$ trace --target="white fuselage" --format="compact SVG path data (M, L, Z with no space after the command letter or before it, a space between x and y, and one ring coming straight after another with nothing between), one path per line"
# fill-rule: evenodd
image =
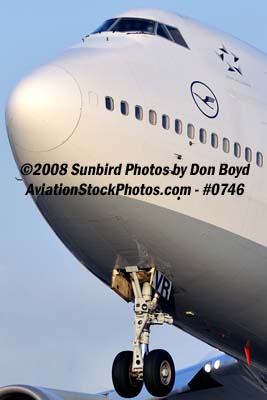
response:
M231 176L185 174L182 178L172 175L165 176L119 175L72 176L31 175L24 177L26 184L42 185L90 183L94 186L123 183L135 186L189 186L201 190L178 200L176 196L33 196L40 210L56 233L80 261L106 284L110 285L112 268L117 265L134 265L147 266L153 263L173 281L173 298L170 306L176 325L222 350L243 360L243 348L249 340L252 346L252 363L263 369L267 368L266 310L267 268L267 199L265 151L266 147L267 59L265 55L231 37L206 28L190 20L168 13L152 10L138 10L122 15L150 19L178 27L187 42L189 49L156 35L107 32L92 35L49 64L40 68L20 84L12 94L7 109L7 124L11 145L19 167L25 163L62 163L86 165L125 165L130 162L145 166L155 165L172 167L176 163L190 169L193 162L205 166L214 166L217 172L222 163L243 168L249 164L245 159L245 147L252 150L249 175ZM202 190L206 183L245 183L245 195L203 196ZM205 105L200 99L199 107L191 89L194 82L201 82L215 95L218 109L217 115L204 115ZM134 114L136 104L143 108L143 120L138 120ZM120 108L121 101L126 101L129 107L129 115L122 115ZM157 117L156 126L149 123L149 110L155 110ZM113 99L114 111L106 110L105 100L107 96ZM188 138L187 125L192 123L195 131L194 138ZM169 130L162 127L162 114L169 117ZM182 121L182 133L175 133L175 119ZM207 137L206 143L200 143L200 129L205 129ZM229 139L230 152L223 151L223 138ZM234 155L234 143L241 145L241 157ZM212 147L211 136L216 133L219 146ZM263 155L263 165L257 166L256 153ZM193 310L196 318L189 318L184 314L188 310ZM183 157L177 161L177 154Z

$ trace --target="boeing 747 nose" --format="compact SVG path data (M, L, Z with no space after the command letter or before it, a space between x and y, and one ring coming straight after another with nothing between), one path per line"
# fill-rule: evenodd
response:
M65 69L57 65L50 64L46 66L41 67L19 83L11 95L6 110L6 123L10 141L16 154L16 148L32 152L46 152L58 147L67 141L73 134L78 126L81 115L82 105L82 98L80 88L72 75Z
M26 195L30 194L41 212L59 238L84 266L125 300L134 303L134 336L132 349L117 354L112 367L113 384L118 394L127 398L137 396L145 385L150 394L159 397L170 395L175 379L174 363L169 353L161 349L149 351L151 326L166 323L176 326L239 360L243 369L250 367L249 379L261 390L267 391L267 323L266 316L267 248L266 222L267 217L266 156L266 55L228 36L183 17L159 10L141 9L130 11L110 19L76 45L33 73L19 84L10 97L6 112L6 124L15 157L27 188ZM213 370L210 364L207 370L201 370L192 381L192 389L213 386L213 380L206 377ZM108 172L119 166L120 173L93 174L98 166ZM141 167L139 173L129 173L128 164ZM152 165L161 171L166 168L167 174L153 174ZM111 306L111 313L116 321L117 309ZM23 166L29 166L29 172L24 173ZM121 329L117 321L113 329Z

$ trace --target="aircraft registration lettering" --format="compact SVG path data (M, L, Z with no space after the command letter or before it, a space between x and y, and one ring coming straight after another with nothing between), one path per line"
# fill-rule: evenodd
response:
M172 286L172 282L163 274L160 271L156 270L154 274L152 285L152 286L155 290L158 293L164 298L167 300L169 300L171 292Z

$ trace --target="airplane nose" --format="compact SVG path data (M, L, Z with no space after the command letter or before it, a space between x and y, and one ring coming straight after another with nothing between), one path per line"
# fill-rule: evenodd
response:
M82 106L82 98L80 89L78 84L70 73L60 66L53 65L49 65L40 68L21 81L10 96L6 109L6 124L9 137L12 144L24 150L31 151L48 151L58 147L69 139L77 128L81 116Z

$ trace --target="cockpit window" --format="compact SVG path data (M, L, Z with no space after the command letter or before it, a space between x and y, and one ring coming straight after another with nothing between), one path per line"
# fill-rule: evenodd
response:
M150 20L139 18L121 17L123 18L115 18L107 20L97 29L93 33L93 34L110 31L111 32L137 33L143 33L160 36L168 40L186 48L189 49L189 47L186 42L179 30L176 27L168 26L162 23Z
M118 21L111 30L114 32L136 32L154 34L155 26L156 23L153 21L143 19L135 18L122 18L118 20Z
M104 32L109 30L115 22L117 19L115 18L113 19L106 20L99 28L98 28L93 32L92 33L92 34Z
M169 26L166 26L166 28L170 34L174 41L175 42L180 45L184 47L189 48L183 37L177 28Z
M170 40L170 37L167 32L163 24L158 24L157 32L157 36L158 35L165 38Z

